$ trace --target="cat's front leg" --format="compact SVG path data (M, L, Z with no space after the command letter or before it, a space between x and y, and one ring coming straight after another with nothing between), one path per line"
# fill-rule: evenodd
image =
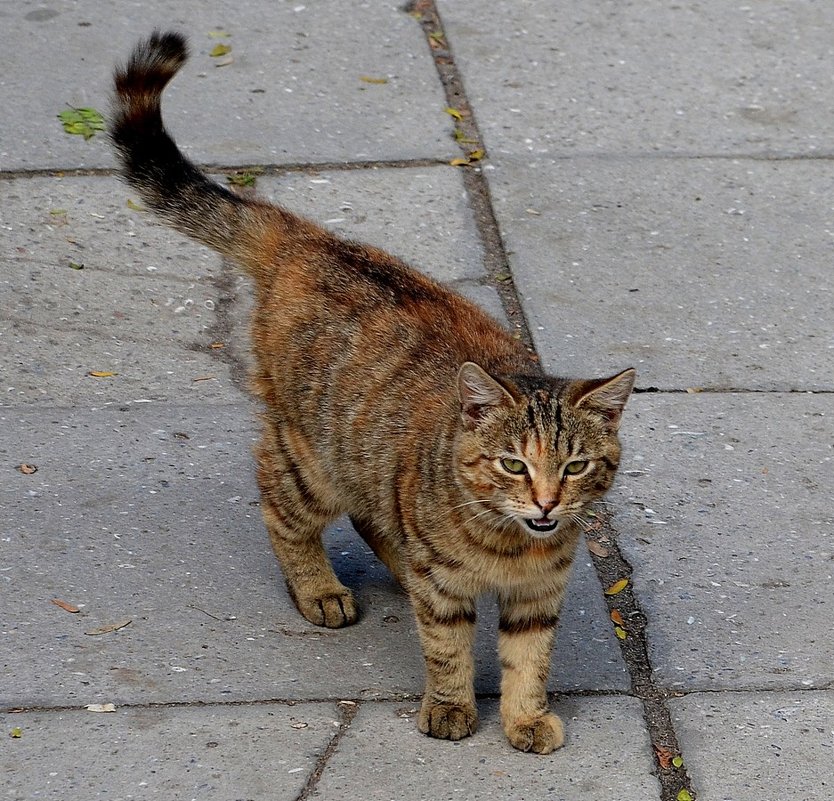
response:
M418 719L418 728L423 733L440 739L459 740L474 733L478 722L474 691L474 664L472 652L475 632L475 600L459 598L442 593L427 580L412 576L407 584L415 612L427 673L426 687Z
M564 741L562 721L549 710L546 688L550 665L551 655L561 598L560 594L556 598L520 600L499 596L500 612L498 646L502 670L500 710L504 732L513 746L523 751L547 754L560 747Z

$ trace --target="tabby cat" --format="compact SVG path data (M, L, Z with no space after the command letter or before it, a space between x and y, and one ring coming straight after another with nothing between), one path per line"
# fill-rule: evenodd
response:
M291 596L301 614L313 624L336 628L354 623L359 615L352 592L338 580L321 544L323 528L341 514L349 515L354 527L404 587L414 608L428 676L417 726L432 737L456 740L474 733L477 723L472 654L477 596L492 591L498 596L502 725L511 744L520 750L549 753L563 744L562 721L549 711L546 689L554 631L586 508L610 488L620 457L617 429L636 374L630 369L605 379L575 380L541 376L524 347L479 308L381 250L339 238L275 205L235 194L213 182L184 157L161 124L160 99L165 86L187 60L186 40L178 33L155 33L136 47L125 67L117 70L111 135L128 182L166 223L233 260L254 279L256 299L251 331L257 365L252 384L265 409L263 434L257 453L263 516Z

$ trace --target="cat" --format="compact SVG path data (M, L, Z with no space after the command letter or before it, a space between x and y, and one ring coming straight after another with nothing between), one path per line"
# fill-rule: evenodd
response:
M181 153L162 125L160 106L162 90L187 60L187 40L176 32L156 32L136 46L126 65L115 71L115 95L110 135L127 181L161 220L239 264L254 280L253 347L256 364L251 384L264 407L262 439L256 451L263 518L292 598L302 616L316 625L336 628L357 622L358 612L352 592L338 580L322 546L322 529L339 515L348 514L355 528L407 592L415 614L425 662L426 686L417 722L420 732L453 741L473 734L477 725L473 655L476 599L485 592L496 593L499 607L499 656L502 669L500 712L503 729L514 748L545 754L563 745L563 725L548 705L546 686L557 619L586 508L610 489L620 458L618 427L636 375L631 368L609 378L584 380L543 377L524 346L477 306L378 248L340 239L316 225L264 200L240 196L211 180Z

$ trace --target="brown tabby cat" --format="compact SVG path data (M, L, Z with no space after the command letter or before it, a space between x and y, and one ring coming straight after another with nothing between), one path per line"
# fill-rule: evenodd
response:
M161 124L160 93L187 59L186 40L176 33L156 33L136 47L126 67L115 72L116 99L111 133L129 183L165 222L240 264L254 278L256 299L252 330L257 367L253 387L265 406L263 437L257 453L263 516L293 600L303 616L316 625L339 627L356 622L358 614L352 593L337 578L322 546L322 529L337 516L348 513L356 529L406 589L415 610L428 678L418 724L430 736L456 740L474 733L477 723L472 657L476 598L487 590L497 593L500 610L501 716L505 733L514 747L546 754L563 744L562 722L549 712L546 689L554 631L585 509L610 488L621 454L616 431L634 380L633 369L601 380L570 380L540 376L523 346L477 307L379 249L341 240L317 226L265 201L240 197L211 181L182 155Z

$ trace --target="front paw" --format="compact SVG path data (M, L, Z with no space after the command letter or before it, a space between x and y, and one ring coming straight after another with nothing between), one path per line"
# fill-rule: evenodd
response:
M564 741L564 731L562 722L556 715L548 713L539 717L513 720L506 723L504 729L511 744L516 748L525 752L530 751L541 754L548 754L562 746Z
M477 711L474 705L442 703L424 697L418 720L418 727L421 732L435 738L453 740L459 740L473 734L477 728L478 720Z

